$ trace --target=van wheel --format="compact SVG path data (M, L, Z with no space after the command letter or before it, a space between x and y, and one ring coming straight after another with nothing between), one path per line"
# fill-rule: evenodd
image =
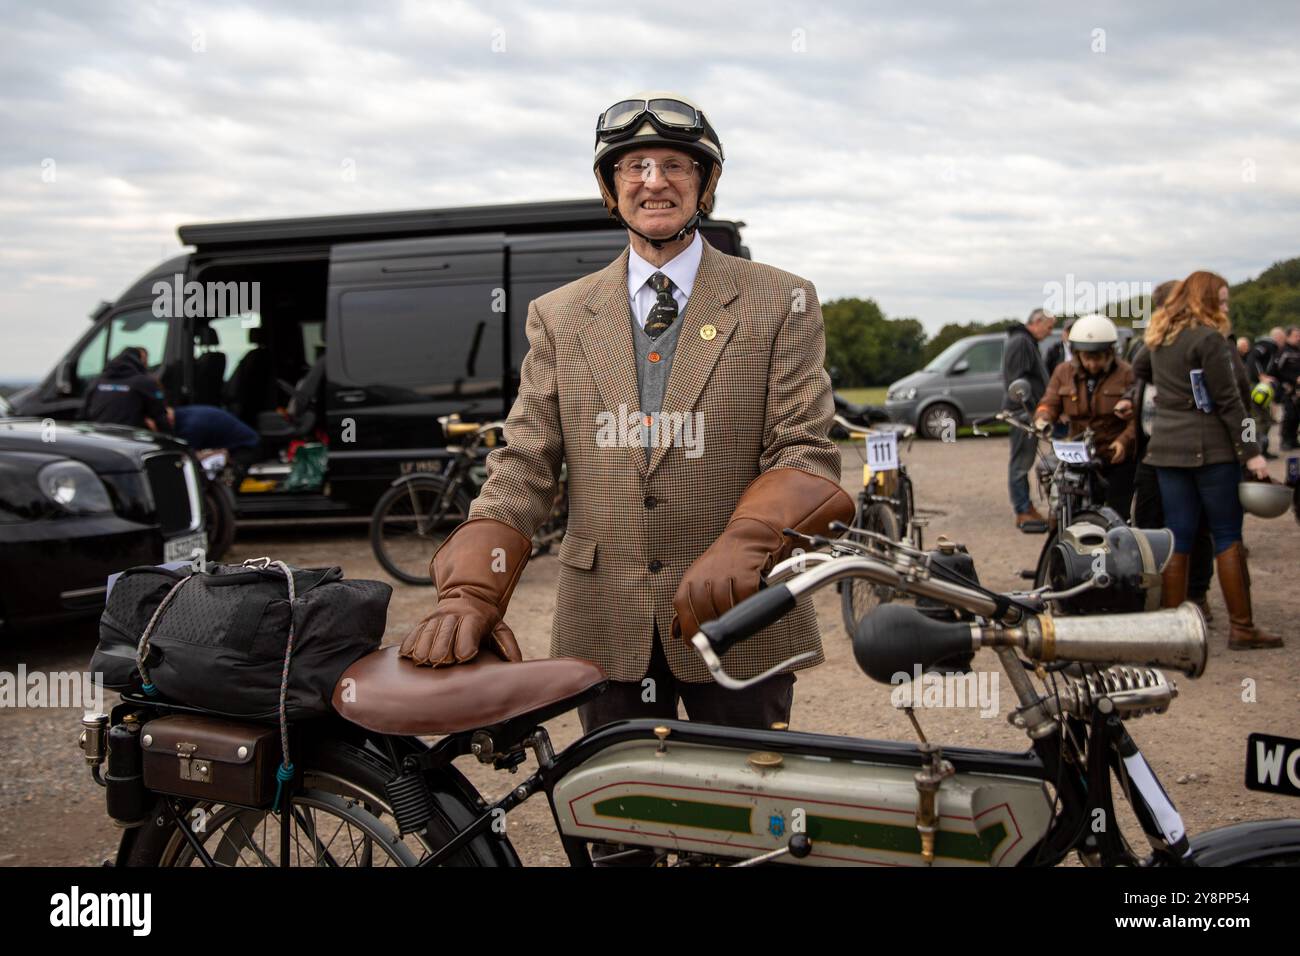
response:
M941 440L950 427L955 435L955 429L960 425L962 420L959 411L951 404L940 402L928 407L920 419L918 430L922 437L933 440Z

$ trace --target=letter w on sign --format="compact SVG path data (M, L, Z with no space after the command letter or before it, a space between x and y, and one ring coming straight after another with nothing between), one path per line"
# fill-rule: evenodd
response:
M1300 740L1256 733L1248 736L1245 783L1247 789L1300 797Z

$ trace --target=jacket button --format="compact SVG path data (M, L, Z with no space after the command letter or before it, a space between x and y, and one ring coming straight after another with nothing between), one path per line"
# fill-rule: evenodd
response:
M644 506L648 509L654 509L658 503L656 496L646 496L644 499Z
M648 566L648 570L652 573L657 573L663 568L662 562L658 559L653 559Z

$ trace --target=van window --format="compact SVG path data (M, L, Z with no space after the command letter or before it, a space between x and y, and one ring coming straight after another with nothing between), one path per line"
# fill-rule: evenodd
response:
M154 316L151 309L141 309L113 316L89 341L78 357L76 365L76 392L80 392L89 381L102 373L108 361L130 346L139 346L147 349L150 368L157 368L163 362L171 320Z
M249 334L249 329L261 327L261 315L255 312L244 315L236 315L210 319L207 324L217 334L218 344L210 347L195 344L195 357L206 352L214 351L223 353L227 356L222 380L229 381L244 356L254 347Z
M1000 340L989 340L975 344L962 356L969 364L968 374L1000 372L1004 341Z
M102 373L106 363L106 355L108 336L108 327L105 323L99 329L83 349L77 359L76 368L76 390L79 395L85 385Z
M499 381L502 371L504 313L492 309L500 298L497 284L475 283L471 284L347 291L340 298L340 353L347 378L355 383L409 386L448 384L457 381ZM483 324L476 351L473 347L478 325ZM473 369L467 364L473 354Z

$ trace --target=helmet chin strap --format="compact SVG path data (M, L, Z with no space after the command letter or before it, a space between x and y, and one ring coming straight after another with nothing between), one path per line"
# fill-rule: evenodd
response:
M619 211L617 215L618 221L631 232L649 243L656 249L662 249L666 244L682 240L696 228L701 216L701 211L697 209L696 213L692 217L675 235L665 238L657 238L646 235L629 224Z

